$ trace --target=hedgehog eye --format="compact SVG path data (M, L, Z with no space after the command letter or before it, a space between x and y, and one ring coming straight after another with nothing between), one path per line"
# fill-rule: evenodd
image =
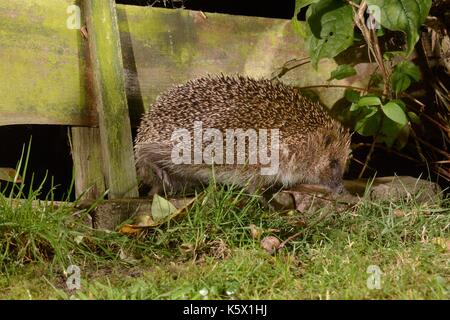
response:
M330 166L331 168L335 168L339 166L339 163L337 159L334 159L330 161Z

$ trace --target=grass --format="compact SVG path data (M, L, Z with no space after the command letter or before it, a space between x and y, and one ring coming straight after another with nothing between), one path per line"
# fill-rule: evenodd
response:
M0 195L0 299L203 299L449 299L450 253L448 248L450 219L448 200L437 206L420 205L413 203L374 203L364 199L354 210L338 214L332 213L322 217L321 211L304 214L291 214L264 212L255 200L239 191L221 189L212 185L207 189L205 199L195 204L187 216L137 238L130 238L117 233L92 230L73 217L71 207L53 208L49 202L33 208L32 201L39 192L32 193L20 206L13 205L4 195ZM299 231L303 231L303 236L292 241L275 255L268 254L260 245L260 239L251 237L250 224L255 224L262 232L261 238L271 234L283 240ZM66 284L67 275L64 270L71 264L79 266L81 271L81 289L69 290ZM368 289L367 284L367 269L371 264L381 268L381 289Z
M82 223L83 215L75 215L72 206L53 207L51 193L46 201L36 204L40 189L25 194L20 186L8 193L0 192L0 299L439 299L450 299L450 198L438 204L419 204L412 200L404 203L378 202L362 199L356 207L340 213L319 211L305 213L264 211L256 199L238 190L221 188L212 184L207 189L203 198L195 203L186 216L176 221L172 221L137 238L125 236L118 233L93 230ZM274 236L283 240L301 231L302 236L289 241L286 247L271 255L262 248L260 242L264 236ZM81 287L71 290L66 281L73 275L66 269L71 265L79 266ZM371 276L369 265L381 270L380 289L370 289L367 284ZM255 239L251 234L252 224L261 232ZM10 199L24 199L18 204Z

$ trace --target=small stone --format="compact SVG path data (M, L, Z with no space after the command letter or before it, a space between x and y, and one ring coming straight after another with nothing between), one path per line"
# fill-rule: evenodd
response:
M401 176L399 177L390 177L376 178L370 191L370 199L376 201L389 201L394 202L415 200L418 203L434 203L440 201L440 197L441 189L438 184L429 181L408 176Z
M276 237L272 236L268 236L264 238L263 238L261 242L261 246L270 254L274 254L278 248L279 248L281 243L280 242Z

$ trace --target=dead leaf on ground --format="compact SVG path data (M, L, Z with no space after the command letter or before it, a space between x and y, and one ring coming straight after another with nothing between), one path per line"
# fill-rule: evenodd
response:
M261 244L262 248L266 250L269 254L274 254L278 248L279 248L281 243L279 239L273 236L267 236L261 240Z
M201 194L191 199L184 199L181 202L180 199L173 199L167 200L160 196L154 196L150 213L148 214L136 216L134 224L125 224L119 229L119 233L127 235L139 235L145 229L157 227L174 218L186 213L195 201L200 198L203 194Z
M22 179L15 169L11 168L0 168L0 180L16 183L22 183Z
M263 231L255 225L253 224L252 223L249 227L251 237L253 238L251 239L258 239L261 235Z
M145 228L146 227L136 226L138 225L125 224L119 229L119 233L126 235L137 235L141 233Z

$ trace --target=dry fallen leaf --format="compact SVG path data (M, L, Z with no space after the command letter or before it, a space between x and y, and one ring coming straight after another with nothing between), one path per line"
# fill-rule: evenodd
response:
M261 236L262 232L263 231L259 228L255 226L257 225L252 224L249 226L250 232L250 236L251 234L252 239L257 239Z
M80 244L83 240L84 236L80 235L79 235L75 237L74 240L76 244Z
M133 236L138 235L145 229L159 226L168 221L187 212L188 208L193 204L195 200L200 198L204 194L201 194L196 197L191 199L184 199L182 202L178 199L174 199L169 201L163 198L158 196L154 207L152 202L152 210L151 215L140 215L136 216L134 224L125 224L119 229L119 233ZM155 221L155 213L156 211L156 216L160 219ZM177 209L175 206L179 204L182 206ZM153 201L156 199L154 197Z
M9 182L18 183L22 183L22 179L15 169L11 168L0 168L0 180L3 180Z
M141 233L144 229L144 227L137 226L129 224L125 224L119 229L119 233L127 235L137 235Z
M133 224L139 227L151 227L156 226L160 223L156 223L152 218L150 215L140 215L135 218L135 223Z
M267 236L261 240L261 244L262 248L266 250L269 254L271 254L275 253L278 248L279 248L281 243L280 243L279 239L273 236Z
M393 215L397 217L403 217L407 215L407 213L403 210L399 209L395 209L393 212Z

